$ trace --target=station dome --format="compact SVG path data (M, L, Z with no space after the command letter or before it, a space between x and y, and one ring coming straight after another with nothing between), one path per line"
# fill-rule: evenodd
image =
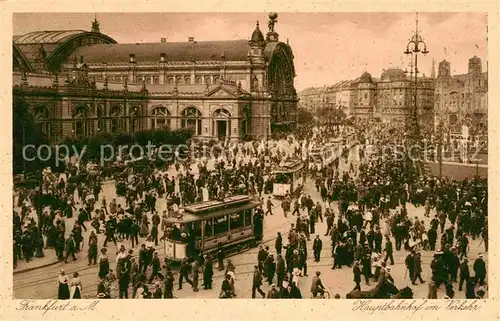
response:
M358 83L371 83L373 82L371 74L367 72L364 72L359 79Z
M264 36L259 27L259 23L257 20L256 28L253 32L251 37L251 41L254 42L264 42Z

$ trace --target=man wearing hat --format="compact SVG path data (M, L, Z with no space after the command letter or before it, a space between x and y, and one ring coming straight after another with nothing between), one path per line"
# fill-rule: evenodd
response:
M255 264L254 269L252 284L252 298L255 298L256 294L255 292L258 291L260 295L261 294L263 298L265 298L265 294L262 290L261 288L262 282L262 275L259 269L259 266Z
M432 280L434 281L436 288L439 288L441 284L445 282L446 281L445 268L445 264L442 257L443 253L444 252L438 251L434 253L434 257L432 261L430 266L432 271Z
M321 253L322 247L322 240L321 240L319 235L316 235L316 237L314 240L313 244L314 260L316 262L320 262Z
M171 267L169 266L166 267L166 272L164 282L164 298L168 299L172 299L174 297L173 295L173 291L174 277L171 271Z
M459 268L460 272L459 291L462 291L464 282L466 282L470 277L470 272L468 264L468 259L466 258L464 258Z
M469 241L465 233L463 233L461 237L459 239L460 255L460 259L467 256L467 251L469 243Z
M65 263L69 263L67 261L70 255L72 256L74 262L75 261L77 260L75 256L76 248L74 237L73 233L70 233L69 237L66 241L66 250Z
M189 279L190 265L189 265L187 257L184 257L181 262L180 266L179 277L179 283L178 290L182 290L183 279L184 280L189 284L192 285L192 281Z
M412 281L412 285L416 285L416 281L417 279L419 280L421 284L425 283L421 276L422 269L421 262L421 253L417 251L414 257L414 261L413 278L410 280Z
M413 282L414 278L415 258L415 251L413 248L410 253L407 256L405 260L405 264L407 269L409 273L409 279L412 280L412 284L414 281Z
M484 281L486 277L486 265L483 259L483 255L481 252L478 257L475 261L473 267L475 274L475 284L479 283L480 286L482 286L486 283Z

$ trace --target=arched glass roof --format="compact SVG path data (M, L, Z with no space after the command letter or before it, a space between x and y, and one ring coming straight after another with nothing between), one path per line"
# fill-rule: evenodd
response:
M37 31L28 33L24 35L14 37L14 42L17 44L43 44L58 43L63 42L69 37L83 33L87 32L83 30L58 30L56 31Z

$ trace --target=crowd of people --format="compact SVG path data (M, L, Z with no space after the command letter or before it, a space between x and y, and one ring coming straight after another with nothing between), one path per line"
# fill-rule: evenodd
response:
M418 174L410 161L383 154L381 150L365 155L364 145L399 146L404 139L404 129L394 124L355 123L348 130L354 130L359 143L359 166L351 165L342 175L336 166L308 173L322 200L314 202L312 196L304 193L296 197L288 194L280 204L285 216L298 216L289 232L276 235L274 251L262 244L259 248L252 280L252 299L257 293L266 298L304 298L301 278L308 275L308 244L312 243L314 261L319 263L326 240L332 244L332 269L349 267L353 269L354 292L361 291L362 276L367 286L374 282L378 292L386 282L394 283L389 265L394 265L394 251L406 250L408 254L404 262L412 284L423 283L421 252L434 251L434 258L430 266L429 298L436 298L437 289L444 284L447 298L454 298L454 283L459 282L458 291L462 291L464 283L467 299L482 296L486 291L486 266L481 255L475 259L470 273L468 257L470 239L482 238L487 253L487 181L479 178L461 181ZM270 198L264 200L263 195L272 191L273 181L272 168L289 159L306 159L308 146L324 143L324 138L343 134L343 128L308 124L297 129L295 135L265 142L243 143L223 146L213 165L205 158L194 155L185 162L169 164L162 170L146 164L140 168L131 166L114 176L114 185L117 197L109 201L102 195L104 182L97 166L70 166L61 178L46 169L42 174L41 189L24 188L15 191L14 234L14 267L19 259L28 260L45 255L44 250L53 248L59 260L77 259L76 254L83 251L83 244L88 243L86 256L89 265L98 265L97 295L102 298L116 297L114 293L118 287L118 298L174 298L174 273L169 262L160 260L157 250L160 241L166 237L192 237L192 231L167 224L164 218L183 205L244 194L262 198L262 216L271 215L276 206ZM236 266L220 252L213 257L203 255L183 260L177 274L179 291L186 282L197 293L201 274L204 289L212 289L214 268L224 272L219 298L236 297ZM63 269L58 279L58 298L65 299L81 297L82 285L77 273L70 280ZM309 291L313 297L324 295L326 288L321 279L321 273L316 271ZM424 208L430 223L408 216L407 204ZM116 241L130 242L129 250L123 244L118 248L114 271L108 256L108 242L118 246ZM317 234L316 225L320 222L326 225L326 235ZM265 281L271 287L267 294L260 288ZM124 207L116 198L124 198ZM98 234L104 234L101 246ZM89 228L88 241L83 237ZM70 231L65 230L74 221Z

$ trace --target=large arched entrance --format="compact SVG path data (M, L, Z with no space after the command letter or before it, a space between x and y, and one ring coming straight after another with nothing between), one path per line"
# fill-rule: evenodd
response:
M225 140L226 137L230 136L231 124L231 114L225 109L221 108L216 110L213 115L213 129L214 131L213 136L215 136L220 140Z
M289 47L279 42L273 50L269 64L267 82L272 95L271 102L271 128L273 132L278 131L285 131L289 129L291 125L295 123L296 119L296 103L297 105L296 93L293 82L295 75L293 63L293 55Z

